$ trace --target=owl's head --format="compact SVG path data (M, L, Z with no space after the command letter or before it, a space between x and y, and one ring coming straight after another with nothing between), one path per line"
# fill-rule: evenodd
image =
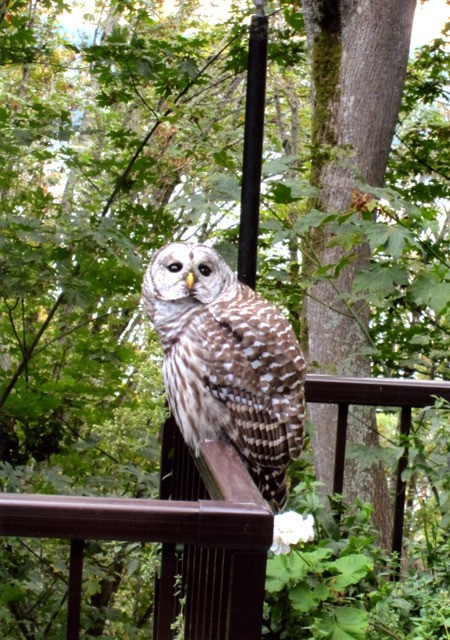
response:
M185 299L207 304L215 300L236 281L234 274L217 252L207 246L200 244L179 242L166 245L155 253L148 267L144 281L144 289L150 289L152 294L157 300L174 301Z

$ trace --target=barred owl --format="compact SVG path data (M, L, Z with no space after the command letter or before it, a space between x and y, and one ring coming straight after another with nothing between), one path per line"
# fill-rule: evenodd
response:
M170 408L189 447L197 453L201 442L222 439L231 442L245 462L253 479L264 497L275 511L283 508L287 498L285 471L291 458L298 458L303 445L304 391L305 364L299 345L289 324L276 307L238 280L219 254L207 246L187 242L167 244L155 253L145 274L143 286L144 309L162 340L164 351L164 379Z

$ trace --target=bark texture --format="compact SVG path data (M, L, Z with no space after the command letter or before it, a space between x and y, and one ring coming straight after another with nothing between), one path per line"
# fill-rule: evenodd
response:
M313 111L312 139L314 152L311 179L320 190L319 201L314 204L322 210L333 212L349 210L353 191L362 180L372 186L382 186L401 101L410 43L411 32L416 0L303 0L302 5L307 31L312 73L311 84ZM349 306L344 295L351 291L354 276L369 258L369 248L363 244L352 249L349 263L334 279L315 281L306 300L304 312L305 341L310 371L343 375L370 376L370 361L364 354L370 310L362 306ZM390 510L385 477L380 466L367 468L353 461L346 468L345 493L375 503L375 517L383 542L387 543L390 532ZM316 430L313 442L317 475L326 485L327 491L331 490L334 461L336 412L331 406L311 406L311 418ZM318 265L337 264L345 254L343 248L330 245L331 235L328 229L315 229L309 235L305 270L309 276L316 271ZM373 412L350 407L349 441L371 446L377 444Z

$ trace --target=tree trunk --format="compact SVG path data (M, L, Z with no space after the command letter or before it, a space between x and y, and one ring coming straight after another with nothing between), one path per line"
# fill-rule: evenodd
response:
M324 211L335 212L348 210L351 205L353 191L363 180L370 186L382 186L401 100L408 57L411 32L416 0L389 1L383 0L303 0L302 4L307 32L311 63L313 116L312 125L313 157L311 175L312 184L319 188L320 195L315 206ZM333 278L316 278L309 292L304 311L305 339L310 371L348 376L370 376L370 361L363 351L368 345L369 309L364 305L350 306L344 296L351 291L354 276L370 258L368 245L359 245L352 248L349 264ZM345 495L373 502L381 540L386 544L390 536L391 512L384 473L380 465L370 468L351 460L347 465L345 479ZM326 491L331 491L334 459L336 409L325 404L310 407L311 418L315 428L313 443L317 477L326 483ZM318 266L337 264L347 254L342 247L329 245L333 235L327 227L310 231L304 264L305 272L312 277ZM348 441L371 447L379 443L374 426L374 414L371 410L351 408Z

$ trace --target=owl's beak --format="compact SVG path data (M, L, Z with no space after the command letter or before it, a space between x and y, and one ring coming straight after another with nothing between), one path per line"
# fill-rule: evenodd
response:
M190 290L194 284L195 280L194 275L191 271L187 274L186 281L187 285L189 289Z

